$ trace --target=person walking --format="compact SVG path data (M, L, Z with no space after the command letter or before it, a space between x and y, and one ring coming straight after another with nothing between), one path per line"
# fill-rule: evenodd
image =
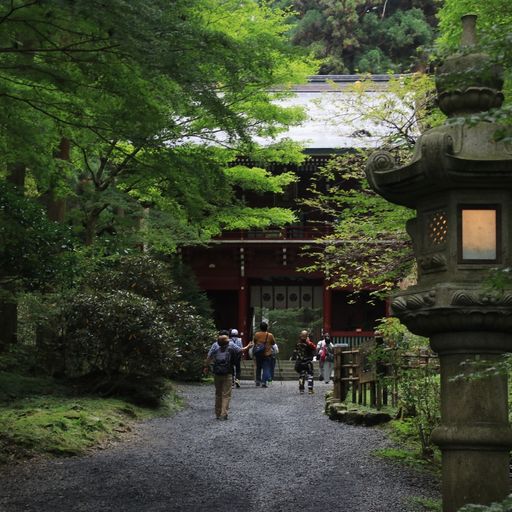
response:
M236 356L233 367L232 380L232 386L237 386L235 387L240 388L241 366L241 357L242 353L241 352ZM230 336L229 341L241 349L243 348L242 340L239 336L239 333L237 329L230 329Z
M296 360L295 365L295 369L299 375L299 391L302 395L305 390L305 383L307 378L308 386L308 393L313 395L314 391L313 386L314 386L313 363L312 363L316 350L316 346L310 339L308 335L308 331L302 330L299 339L295 349Z
M279 353L279 349L277 343L274 343L274 345L272 345L271 362L271 375L270 382L274 382L275 368L276 364L278 355Z
M232 383L233 365L237 356L246 349L241 349L229 340L229 332L225 330L220 332L217 341L213 343L208 353L204 369L206 374L211 364L214 377L215 391L215 415L218 420L227 420L232 390Z
M319 361L319 365L320 373L319 380L323 380L327 385L330 381L334 365L334 346L331 340L329 333L325 333L323 339L319 341L316 348L317 360Z
M253 354L256 364L256 373L255 380L256 386L260 386L266 388L268 383L271 379L272 352L272 348L275 344L275 340L273 334L268 331L268 324L265 322L261 322L259 330L255 333L252 341L253 349Z

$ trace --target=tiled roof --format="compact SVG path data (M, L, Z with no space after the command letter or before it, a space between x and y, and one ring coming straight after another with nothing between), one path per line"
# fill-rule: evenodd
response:
M299 106L305 108L307 119L300 125L291 127L277 138L288 138L303 144L306 150L360 148L370 148L380 145L383 138L392 134L392 128L382 123L378 123L367 117L368 110L392 100L392 93L386 93L390 75L375 75L362 77L358 75L322 75L310 77L307 83L291 87L294 93L287 98L277 100L278 104L285 106ZM396 125L400 125L404 120L398 110L390 107L390 116L395 116ZM357 84L363 81L362 92L356 92ZM265 144L270 142L260 138L259 143ZM412 112L407 112L407 116L412 116Z

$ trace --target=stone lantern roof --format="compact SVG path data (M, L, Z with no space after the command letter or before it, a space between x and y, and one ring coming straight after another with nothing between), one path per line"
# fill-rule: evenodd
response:
M367 165L367 176L372 187L382 196L394 203L414 208L422 198L453 189L472 188L494 189L499 188L512 188L512 144L495 140L496 125L490 122L466 123L467 116L498 107L504 102L501 90L503 84L502 71L499 66L489 63L489 55L475 51L475 15L468 15L463 18L463 35L460 51L444 61L435 74L439 108L451 118L445 125L429 130L418 139L412 161L402 167L396 167L392 155L381 150L372 155Z
M449 117L459 117L465 115L487 111L492 108L499 108L503 102L504 97L501 91L503 84L503 72L501 67L492 62L489 56L485 53L475 51L477 42L476 33L476 15L469 14L462 17L463 30L460 51L446 59L436 72L436 85L438 93L438 103L441 110Z

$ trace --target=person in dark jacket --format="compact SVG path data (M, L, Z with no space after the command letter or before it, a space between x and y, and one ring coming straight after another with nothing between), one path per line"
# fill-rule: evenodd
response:
M306 378L308 383L308 394L314 394L313 386L314 384L313 363L312 363L316 350L316 345L310 339L306 330L302 330L300 334L299 340L296 346L295 351L296 358L295 369L299 375L299 392L302 394L305 390L305 384Z

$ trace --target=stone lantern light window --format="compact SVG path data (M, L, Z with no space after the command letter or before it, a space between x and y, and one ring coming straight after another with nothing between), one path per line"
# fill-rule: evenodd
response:
M459 263L500 263L500 256L501 237L500 235L501 213L499 205L461 205L459 208L459 231L458 235L459 249Z

